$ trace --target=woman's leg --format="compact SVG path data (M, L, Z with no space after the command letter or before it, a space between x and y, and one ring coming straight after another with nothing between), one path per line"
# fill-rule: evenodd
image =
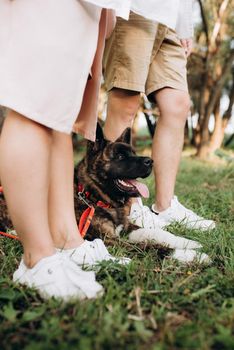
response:
M79 233L76 220L74 208L74 191L73 182L74 172L73 149L71 136L63 133L53 131L52 135L51 159L49 195L49 224L55 247L60 248L73 248L77 247L83 243L83 240Z
M66 259L55 253L54 244L49 227L48 202L51 165L52 131L24 117L13 111L9 111L2 131L0 143L0 157L1 179L10 214L15 228L21 239L24 250L24 261L28 268L27 270L22 263L15 272L13 276L14 281L33 287L37 288L42 297L58 297L67 300L70 298L92 298L96 297L103 292L102 286L96 282L94 273L82 271L80 267L76 266L71 260L66 257Z
M1 135L0 142L0 175L9 211L15 228L21 239L24 250L24 261L29 268L33 266L42 258L54 254L54 247L50 232L48 221L48 210L49 168L52 135L49 129L34 122L11 110L10 109L6 118Z

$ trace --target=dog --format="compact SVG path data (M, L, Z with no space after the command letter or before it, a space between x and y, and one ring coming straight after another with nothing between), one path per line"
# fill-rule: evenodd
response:
M74 175L74 200L76 217L81 233L85 235L85 239L92 240L96 238L107 238L126 237L130 242L139 243L144 243L156 245L157 249L167 253L171 252L172 257L182 262L189 263L195 260L206 263L210 261L209 257L205 253L201 254L196 250L202 247L198 242L177 236L169 232L158 227L153 229L148 229L142 228L130 222L128 216L130 211L131 199L138 196L147 197L149 193L146 185L138 181L138 178L145 178L151 174L153 163L152 158L137 156L131 145L131 129L127 128L115 142L111 142L105 139L103 133L102 129L98 123L95 142L88 141L86 153L84 157L75 168ZM10 231L14 229L8 213L3 193L0 193L0 231Z
M90 240L97 238L112 237L116 236L118 231L122 234L127 234L138 227L130 223L128 219L128 215L131 203L130 199L135 197L144 196L148 196L148 187L135 179L140 178L145 178L151 174L153 162L151 158L137 156L130 144L131 132L130 128L126 129L120 137L114 142L110 142L105 139L100 125L98 124L95 142L88 141L86 155L79 163L75 169L74 179L75 189L75 194L74 192L76 217L78 222L87 206L95 206L95 212L86 236Z
M75 188L74 192L75 204L75 210L77 222L83 221L82 217L87 210L89 214L93 208L92 218L88 218L88 228L85 236L89 241L98 238L115 237L122 236L135 243L146 242L150 244L155 244L159 247L173 250L172 256L176 259L185 262L190 262L196 259L204 262L209 260L206 254L197 253L196 249L201 248L199 243L173 234L158 227L154 229L147 229L137 226L130 222L128 216L130 211L131 201L133 197L147 197L149 193L146 186L138 181L138 178L145 178L151 174L153 163L152 158L137 156L131 145L131 129L127 128L115 142L111 142L105 139L102 129L98 123L95 142L88 141L86 153L84 157L75 168L74 179ZM83 225L79 225L81 230Z

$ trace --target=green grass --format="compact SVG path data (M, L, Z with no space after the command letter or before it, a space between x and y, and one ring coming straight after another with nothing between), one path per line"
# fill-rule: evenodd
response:
M182 203L194 209L200 214L217 221L217 228L211 232L189 231L177 225L170 228L175 232L190 238L195 238L204 244L204 249L212 258L213 262L209 267L193 266L182 266L170 260L159 260L156 249L147 247L139 247L122 240L109 250L118 255L126 254L134 259L128 268L104 265L96 277L105 288L105 294L100 300L63 304L56 300L42 301L35 291L16 286L10 281L19 261L22 251L19 243L6 238L0 238L0 349L23 349L32 350L69 349L84 350L119 349L132 350L197 349L202 350L213 349L234 350L234 338L232 333L234 324L234 259L233 255L234 211L234 165L221 166L208 164L184 158L179 173L176 192ZM151 198L148 203L153 200L153 177L146 180L151 190Z

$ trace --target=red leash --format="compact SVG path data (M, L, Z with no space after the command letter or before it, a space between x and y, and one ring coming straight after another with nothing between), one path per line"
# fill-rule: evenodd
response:
M78 224L79 231L82 237L84 237L85 236L93 218L95 212L95 208L92 206L93 207L88 207L82 214L79 221L79 226Z
M13 239L18 240L20 240L18 236L11 234L3 232L0 231L0 235Z

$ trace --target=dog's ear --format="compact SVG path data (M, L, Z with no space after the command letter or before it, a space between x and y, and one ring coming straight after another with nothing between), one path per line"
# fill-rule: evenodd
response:
M126 128L121 135L116 141L117 142L121 142L129 144L131 144L131 128Z
M99 123L97 123L96 135L96 139L95 142L89 141L88 142L87 153L89 154L91 152L96 152L104 148L106 144L107 141L105 140L103 132L101 127Z

